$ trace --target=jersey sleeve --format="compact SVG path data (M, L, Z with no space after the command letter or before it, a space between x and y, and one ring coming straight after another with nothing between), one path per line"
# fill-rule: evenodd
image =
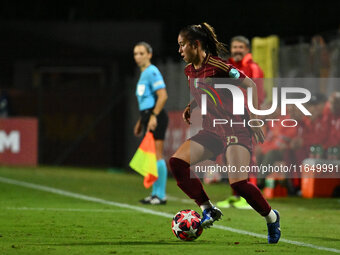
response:
M246 75L240 70L233 66L230 66L230 68L227 73L229 77L229 78L236 79L242 79L246 78Z
M226 61L218 60L220 61L212 60L211 64L221 72L222 72L222 77L238 80L242 80L247 77L246 76L243 72L232 65L227 63Z
M227 77L231 79L233 84L237 86L240 86L243 81L247 76L244 73L244 72L231 65L230 64L230 68L227 73Z
M165 83L162 76L160 72L157 68L155 68L149 73L149 77L151 84L152 91L156 91L158 90L166 87Z

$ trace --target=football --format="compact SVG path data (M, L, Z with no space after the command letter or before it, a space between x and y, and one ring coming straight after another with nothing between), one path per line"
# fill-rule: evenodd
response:
M200 224L200 220L201 220L200 216L197 212L193 210L188 209L186 210L182 210L176 214L173 218L172 223L172 231L177 238L184 241L192 241L196 239L202 234L203 230L203 229Z

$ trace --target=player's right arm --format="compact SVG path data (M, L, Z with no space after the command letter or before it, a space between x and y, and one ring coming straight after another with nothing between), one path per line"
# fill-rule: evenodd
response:
M197 107L197 102L194 100L193 100L189 103L188 103L183 112L182 117L185 122L190 125L191 124L190 119L191 111L195 108ZM189 73L191 72L187 71L190 69L191 64L189 64L185 67L184 72L184 73L188 79L188 86L190 90L190 77Z
M182 115L183 119L186 123L190 125L191 124L190 119L190 115L192 110L197 107L197 102L194 100L192 100L185 108L183 113Z

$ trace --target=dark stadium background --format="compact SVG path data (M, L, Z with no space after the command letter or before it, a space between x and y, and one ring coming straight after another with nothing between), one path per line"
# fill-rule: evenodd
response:
M153 61L157 63L169 59L175 62L181 61L177 52L177 35L180 28L188 24L195 24L205 21L214 26L221 41L227 42L232 36L241 34L250 38L257 36L279 35L282 44L293 44L299 42L309 42L312 36L319 34L326 35L325 39L337 36L340 28L340 1L140 1L0 1L0 49L0 88L8 92L11 103L10 116L36 116L39 120L39 164L123 167L130 156L128 148L138 144L137 139L133 145L127 145L126 138L132 136L132 128L128 119L137 117L130 115L130 110L137 107L131 96L134 92L137 71L132 56L132 48L137 41L144 40L152 44L155 52ZM180 110L182 105L175 99L166 106L171 110Z

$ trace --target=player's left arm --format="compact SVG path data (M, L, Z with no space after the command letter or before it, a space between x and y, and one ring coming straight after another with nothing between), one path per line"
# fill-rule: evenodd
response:
M246 89L251 88L252 90L252 96L253 104L256 109L258 109L258 101L257 88L255 83L254 82L254 81L247 77L246 77L241 81L240 86ZM259 127L253 127L256 126L260 126L258 125L252 125L254 126L250 128L253 130L255 138L256 138L257 142L263 143L264 141L264 135L262 129ZM250 116L250 119L258 119L256 115L251 112L249 112Z

